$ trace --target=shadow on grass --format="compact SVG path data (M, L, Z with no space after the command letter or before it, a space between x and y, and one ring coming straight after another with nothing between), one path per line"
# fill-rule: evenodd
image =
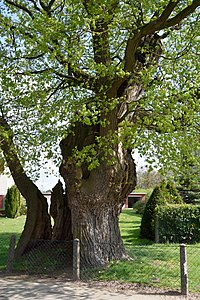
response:
M10 233L4 232L6 233L0 233L0 270L4 270L6 266L8 253L9 245L11 236L14 235L16 235L17 240L18 240L20 236L19 232L18 234L14 233Z

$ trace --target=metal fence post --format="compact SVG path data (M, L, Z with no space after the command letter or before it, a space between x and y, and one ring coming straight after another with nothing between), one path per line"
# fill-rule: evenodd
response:
M10 241L8 253L7 264L6 269L6 273L12 273L13 268L14 254L16 242L16 235L12 235L10 239Z
M187 262L186 245L184 244L180 244L180 264L181 280L181 294L186 295L188 295L188 277L187 266Z
M80 278L80 243L79 239L75 239L74 241L73 239L73 279L75 280L79 280Z

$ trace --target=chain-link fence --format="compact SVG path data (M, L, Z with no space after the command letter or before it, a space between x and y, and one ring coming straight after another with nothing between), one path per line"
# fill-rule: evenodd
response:
M187 245L187 259L188 275L189 291L196 291L200 293L200 246L199 244L197 245ZM199 297L200 299L200 296Z
M12 268L14 272L22 271L31 274L47 274L50 276L63 275L67 278L80 279L84 281L92 280L115 281L134 283L147 286L181 292L183 283L187 290L187 278L188 280L189 292L200 293L200 245L187 245L184 249L186 257L182 257L182 278L180 263L181 259L180 252L180 246L176 244L127 245L126 244L127 256L127 260L112 261L101 267L97 264L90 264L86 262L81 254L81 248L78 240L72 241L51 241L37 240L30 243L23 257L19 260L15 260ZM112 245L107 244L107 248ZM98 244L94 246L98 249ZM113 245L109 248L113 249Z
M128 260L114 261L101 268L97 266L90 267L82 262L81 269L81 279L86 281L89 280L104 280L136 283L139 285L149 286L162 289L187 293L187 289L191 292L200 293L200 246L194 245L183 246L185 253L185 258L180 253L180 245L176 244L153 244L151 245L127 245L126 247L129 258Z
M134 282L136 283L153 285L158 286L178 288L180 287L180 263L179 265L180 258L179 249L179 245L174 246L172 247L156 245L130 245L126 247L128 256L127 260L118 261L114 261L108 264L105 268L100 269L94 268L89 268L83 264L81 267L81 279L86 280L92 278L104 280L114 280Z
M20 259L15 259L13 266L13 271L21 270L29 274L47 274L51 275L55 274L64 273L71 278L72 274L72 268L73 246L73 241L68 241L46 240L32 240L28 245L24 254Z

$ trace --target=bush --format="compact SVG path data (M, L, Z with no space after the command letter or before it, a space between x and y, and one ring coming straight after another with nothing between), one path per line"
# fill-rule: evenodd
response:
M146 202L142 201L141 202L140 200L136 202L133 206L133 211L138 214L143 214L146 204Z
M142 219L141 221L140 234L142 238L146 238L152 240L156 239L155 238L155 224L154 220L155 210L158 204L159 205L163 205L165 204L165 200L164 198L161 190L160 187L156 187L153 191L145 207Z
M156 215L158 220L159 236L159 242L187 243L193 243L200 242L200 207L192 205L185 204L183 205L176 205L158 206L156 210Z
M156 207L161 205L172 204L182 204L183 202L182 198L181 197L173 184L171 183L166 184L165 182L162 182L160 186L155 188L152 193L145 207L141 223L141 229L140 234L142 238L150 239L151 240L155 240L155 225Z
M20 200L21 196L19 191L15 184L12 187L7 190L7 192L5 200L5 211L6 217L11 218L16 218L19 214L20 204Z

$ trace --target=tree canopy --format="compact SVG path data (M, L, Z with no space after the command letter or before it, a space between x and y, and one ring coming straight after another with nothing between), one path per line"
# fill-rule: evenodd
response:
M134 0L121 1L117 0L3 0L0 4L0 75L0 145L8 166L21 193L27 201L27 220L17 248L18 255L22 255L31 239L81 239L81 258L90 265L103 264L112 259L120 259L126 256L118 224L120 206L136 185L136 168L131 154L136 148L147 160L151 165L157 164L165 169L179 170L182 165L182 156L185 160L184 166L197 164L194 153L199 153L199 42L199 0L138 1ZM52 210L55 220L53 230L46 199L26 173L27 169L43 163L49 157L60 165L59 171L65 182L65 190L59 182L52 194Z
M66 133L77 121L87 125L96 125L102 127L100 136L96 136L95 143L108 154L110 145L120 140L126 148L134 149L138 148L140 153L147 156L149 162L154 164L154 158L165 167L173 166L174 161L178 162L181 151L194 163L190 150L199 148L199 29L199 9L200 1L107 1L103 0L93 1L67 1L3 0L0 5L1 36L0 43L1 94L0 101L1 118L6 119L14 134L18 150L22 158L37 160L42 152L48 157L58 161L57 145ZM94 145L88 145L77 155L80 160L87 159L91 169L99 164ZM118 107L115 121L111 120L109 113ZM123 96L126 89L132 90L128 98ZM116 133L120 127L120 136Z

